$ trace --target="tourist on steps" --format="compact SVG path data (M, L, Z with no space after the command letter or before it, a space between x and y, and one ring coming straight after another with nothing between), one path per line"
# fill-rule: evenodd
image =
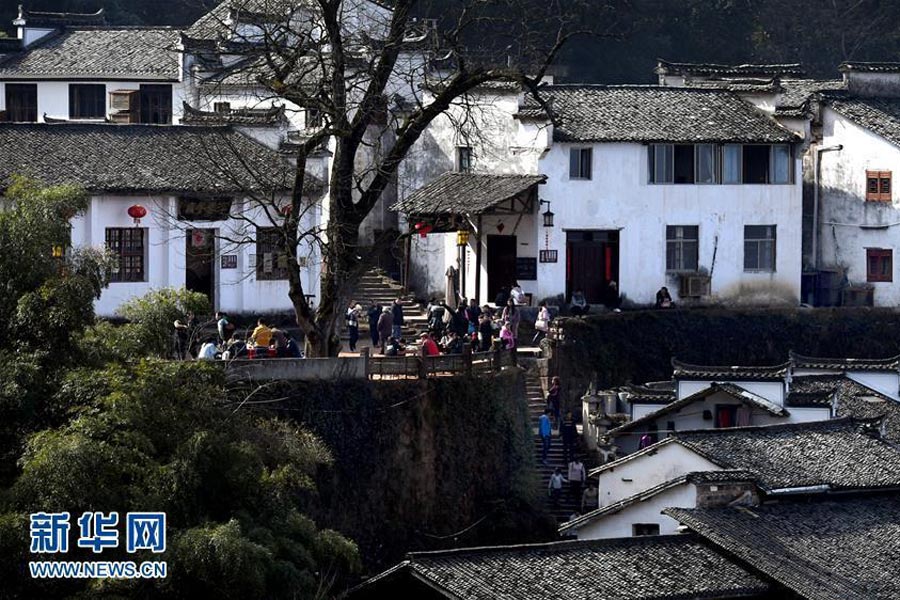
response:
M545 409L544 413L540 416L538 427L542 445L542 456L541 461L543 465L547 465L547 459L551 444L552 428L550 419L551 409Z

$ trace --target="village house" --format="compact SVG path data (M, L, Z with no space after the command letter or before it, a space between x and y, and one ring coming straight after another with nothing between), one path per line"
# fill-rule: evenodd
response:
M436 123L421 145L421 153L437 154L440 159L416 163L401 173L398 208L405 216L411 230L422 235L411 252L413 283L427 290L443 289L448 266L466 273L460 292L481 302L492 301L498 290L517 281L534 300L558 297L557 303L565 302L579 289L591 303L615 303L616 291L635 303L653 304L657 290L666 285L679 302L694 302L718 298L753 298L792 303L799 301L801 267L802 181L800 137L730 91L639 86L558 85L548 82L541 91L547 110L515 88L486 90L473 98L479 135L463 136L443 121Z
M617 454L629 454L638 450L642 443L654 442L672 432L696 429L820 421L836 417L851 416L862 419L879 418L885 438L900 441L900 356L881 359L837 359L809 357L791 353L788 361L780 365L759 367L693 365L673 359L672 381L655 383L652 387L631 385L585 397L585 433L590 448L600 443L609 454L611 445ZM600 422L606 422L602 415L612 415L624 411L628 421L606 431Z
M590 478L596 478L599 491L599 507L563 524L559 529L561 534L577 536L580 540L677 533L678 522L662 514L664 507L692 508L715 500L720 503L774 500L786 496L895 488L900 484L900 452L890 443L878 438L877 425L845 418L821 422L672 432L663 440L591 471Z

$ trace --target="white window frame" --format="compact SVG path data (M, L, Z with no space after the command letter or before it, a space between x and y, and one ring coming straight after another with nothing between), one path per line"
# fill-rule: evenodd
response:
M698 271L699 267L699 225L666 225L665 236L666 252L665 250L666 270L667 273L693 273ZM696 263L692 268L684 266L685 244L694 244L695 252L694 258ZM677 234L677 229L694 228L696 232L696 237L692 238L684 237L679 237L669 238L669 228L675 229ZM669 268L669 254L670 246L680 260L682 268Z
M744 272L763 273L772 273L776 272L777 262L777 225L773 224L746 224L744 227L744 258L743 262L744 268ZM760 251L761 244L771 244L771 269L768 265L762 268L760 259L762 255ZM748 238L748 227L764 227L771 231L771 237L760 237ZM756 244L756 267L747 267L748 249L748 244Z

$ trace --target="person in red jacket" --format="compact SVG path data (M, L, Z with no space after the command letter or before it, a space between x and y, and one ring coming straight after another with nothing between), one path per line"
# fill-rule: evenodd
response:
M429 332L423 332L421 336L422 347L421 352L421 356L435 356L440 354L440 352L436 342L432 338Z

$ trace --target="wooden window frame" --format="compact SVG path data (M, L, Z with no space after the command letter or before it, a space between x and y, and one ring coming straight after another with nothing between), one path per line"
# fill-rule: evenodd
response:
M69 118L73 120L105 120L107 113L107 93L105 84L69 84Z
M38 122L38 95L37 84L6 83L5 88L5 106L6 120L13 122ZM21 101L22 96L27 94L29 102L27 104ZM29 101L33 98L33 103Z
M764 273L771 272L776 272L777 264L777 225L753 225L744 225L744 272L760 272ZM772 248L771 255L772 260L771 265L761 265L760 256L760 244L771 244ZM764 227L771 230L771 237L748 237L748 227ZM747 267L748 244L755 244L756 252L756 267Z
M592 179L593 148L589 147L574 147L570 149L570 168L569 179L584 181Z
M892 202L892 184L891 171L866 170L866 192L865 199L869 202Z
M288 280L288 272L290 255L280 250L278 238L281 234L278 227L257 227L255 247L256 251L256 262L255 269L257 281L277 281ZM270 265L267 270L267 263Z
M472 148L468 146L457 146L456 158L457 160L457 172L464 173L473 173L474 155Z
M881 248L866 248L866 262L867 282L892 282L893 278L893 250ZM873 259L878 262L876 264L882 267L879 269L873 269ZM887 263L887 269L883 268L885 263Z
M139 123L146 124L163 124L170 125L173 121L172 85L166 84L141 84L139 90Z
M674 273L693 272L697 272L699 265L699 225L667 225L665 234L666 238L666 271ZM693 245L693 254L694 264L693 268L684 266L684 261L682 260L681 268L670 268L670 251L676 256L684 257L686 247ZM694 237L685 237L686 229L693 229ZM677 235L679 227L682 231L682 236L678 237Z
M114 228L106 228L106 247L112 255L115 265L110 274L110 283L124 283L145 282L147 273L146 264L146 248L147 228Z

